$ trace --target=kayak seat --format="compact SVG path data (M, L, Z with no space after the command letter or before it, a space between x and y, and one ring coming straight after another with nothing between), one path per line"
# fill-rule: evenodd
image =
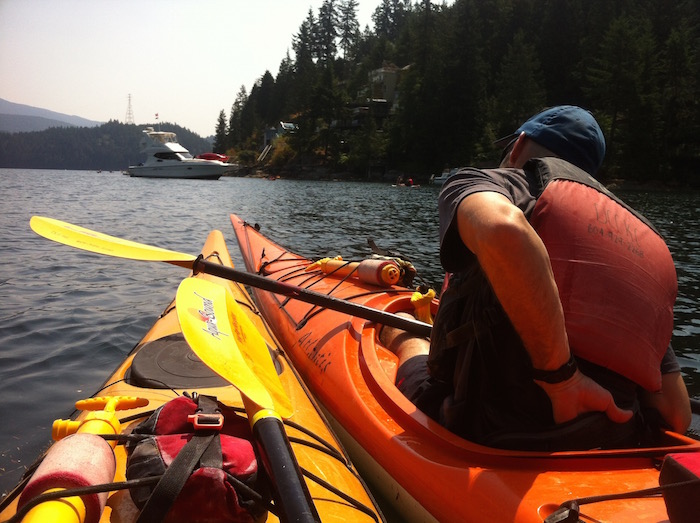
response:
M488 437L484 444L492 447L511 450L524 450L548 452L582 450L626 448L639 446L640 441L639 418L635 416L626 423L613 423L604 413L594 412L584 414L568 422L535 432L502 432L493 434Z
M185 388L189 389L225 386L229 383L211 370L194 354L181 333L177 333L148 343L141 347L133 359L130 367L125 376L125 381L134 386L146 388L166 389L170 388L177 389Z

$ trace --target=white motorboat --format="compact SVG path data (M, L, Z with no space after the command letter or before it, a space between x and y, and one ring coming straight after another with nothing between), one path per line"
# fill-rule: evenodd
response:
M172 132L155 131L151 126L143 130L143 134L140 144L140 152L146 154L146 161L140 164L128 167L128 174L133 177L168 178L199 179L210 179L215 180L221 177L226 171L231 170L231 165L218 160L194 158L188 150L178 143L176 134Z

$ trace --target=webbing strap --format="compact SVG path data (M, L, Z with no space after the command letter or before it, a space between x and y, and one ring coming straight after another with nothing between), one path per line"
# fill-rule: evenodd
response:
M187 444L181 449L156 486L137 519L137 523L160 523L167 513L206 450L215 438L219 436L218 432L213 431L207 434L195 434Z
M196 431L191 439L185 444L171 463L156 486L137 519L137 523L158 523L162 521L192 473L209 447L215 442L212 451L207 453L206 461L210 463L221 463L221 448L219 432L215 431ZM199 410L207 413L216 411L216 404L214 399L209 397L200 395L198 399ZM218 451L218 457L214 456Z

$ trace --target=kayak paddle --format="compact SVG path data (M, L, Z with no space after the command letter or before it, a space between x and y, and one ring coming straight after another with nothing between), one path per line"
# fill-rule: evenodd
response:
M66 245L92 252L117 257L146 261L166 261L171 264L191 269L196 258L191 255L163 249L111 236L55 219L37 216L33 216L30 220L30 226L34 232L44 237Z
M279 508L279 518L285 522L319 522L320 518L317 512L288 439L281 419L291 417L293 410L291 402L280 381L266 343L251 321L240 308L230 291L224 287L208 281L195 278L186 278L179 286L176 297L176 309L184 337L197 356L211 369L229 382L241 392L252 430L260 449L264 467L272 480L275 504Z
M242 312L233 295L220 285L204 280L193 278L187 278L180 283L176 297L177 312L183 333L188 343L206 365L232 384L258 405L274 410L283 418L289 418L293 413L291 401L283 388L273 364L265 341L247 316Z
M135 260L164 262L190 269L194 272L202 272L316 305L382 324L398 328L425 337L430 336L432 326L426 323L358 304L247 272L240 271L187 254L147 245L111 236L55 219L37 216L33 216L30 221L30 226L37 234L62 244L101 254Z

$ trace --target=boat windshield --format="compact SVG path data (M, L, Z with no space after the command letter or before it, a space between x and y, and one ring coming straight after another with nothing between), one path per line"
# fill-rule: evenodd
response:
M180 155L174 152L158 152L153 155L160 160L174 160L179 161L181 160Z
M149 132L149 137L155 142L163 144L168 143L177 143L177 137L175 133L169 132Z

